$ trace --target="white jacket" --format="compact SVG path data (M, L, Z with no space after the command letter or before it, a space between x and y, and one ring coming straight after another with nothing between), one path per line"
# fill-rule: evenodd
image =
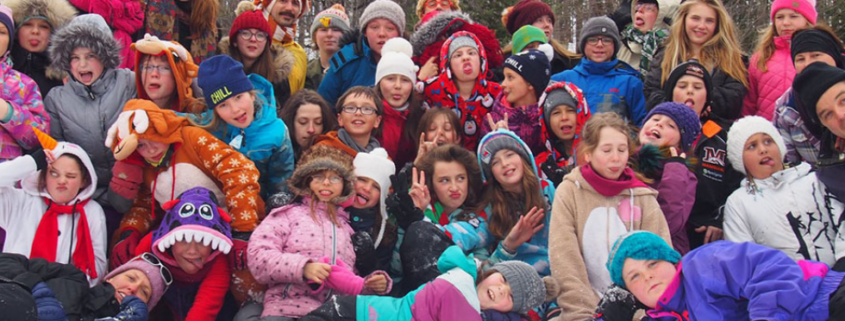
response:
M756 194L751 192L747 178L742 181L741 186L727 200L724 217L724 235L726 240L737 242L753 242L779 250L796 260L813 260L823 262L831 266L845 254L845 239L843 233L844 224L840 224L840 217L845 206L828 193L807 162L775 173L769 178L755 181L757 188Z
M43 197L52 199L46 190L38 191L38 172L35 160L28 154L9 161L0 164L0 228L5 229L7 236L2 248L3 252L20 254L29 257L35 233L47 208ZM84 206L96 261L97 279L89 279L89 285L94 286L102 280L107 271L107 259L106 254L107 236L104 212L97 202L91 200ZM70 263L70 257L76 246L76 229L79 225L79 215L59 215L58 222L60 234L58 238L56 263ZM61 142L53 151L56 158L64 154L76 155L83 163L91 176L91 185L80 191L74 201L90 199L96 188L97 177L88 155L77 145ZM22 188L14 187L19 180Z

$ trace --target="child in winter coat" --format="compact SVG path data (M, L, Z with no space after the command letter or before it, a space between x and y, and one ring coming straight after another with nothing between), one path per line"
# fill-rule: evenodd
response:
M485 116L489 112L502 89L498 84L487 80L488 71L487 54L480 40L471 33L465 32L456 32L442 45L440 53L441 58L439 75L425 80L423 92L427 108L450 108L459 116L461 125L460 130L462 134L462 145L469 150L475 150L481 136L479 127L486 120Z
M790 45L793 34L798 30L813 27L816 23L817 14L814 0L781 0L772 2L770 15L771 24L760 37L755 52L751 57L748 69L748 91L744 98L742 116L755 115L771 120L775 111L775 102L790 86L796 72L790 54Z
M579 50L585 54L579 65L574 68L552 76L550 80L571 82L583 90L592 113L615 112L633 124L638 126L642 124L646 113L642 82L639 78L639 72L626 63L616 58L620 47L620 37L617 29L613 21L606 17L595 17L590 19L585 23L579 38Z
M386 207L386 201L392 185L391 178L395 173L394 163L390 160L386 151L382 148L376 148L370 153L358 153L353 161L354 170L356 177L354 185L355 193L352 197L352 204L345 209L349 214L349 224L355 233L352 237L353 244L356 255L356 267L360 274L369 274L376 270L386 270L391 263L391 259L394 255L394 248L397 238L397 229L394 220L388 220L389 213ZM399 282L394 279L395 283Z
M100 15L109 22L109 26L113 31L113 37L120 45L121 50L120 55L122 61L118 68L130 69L135 65L136 54L130 47L134 37L144 23L145 13L144 11L146 4L130 0L121 0L104 2L95 0L67 0L82 12Z
M321 306L300 320L306 321L329 320L372 320L382 318L389 318L393 320L488 320L488 316L495 315L501 318L496 320L521 320L531 309L540 305L548 298L554 296L558 288L553 279L546 277L541 279L534 268L524 262L516 261L509 261L498 263L480 276L472 257L467 257L459 247L453 246L446 249L437 262L437 267L442 274L435 279L401 298L383 297L366 295L350 296L334 296Z
M658 193L635 177L634 171L627 165L630 149L633 144L626 121L614 113L594 114L584 127L579 152L583 154L584 164L572 170L558 187L550 223L549 251L552 274L561 286L562 292L557 301L563 310L560 320L583 320L589 318L607 287L611 285L611 279L604 265L611 248L611 241L623 234L635 230L653 231L670 243L668 226L656 198Z
M192 86L193 79L198 76L198 65L194 63L191 55L186 48L174 41L163 41L154 36L148 34L131 45L135 55L134 67L138 98L153 101L160 109L168 109L184 113L199 113L205 111L205 105L195 97L194 90Z
M349 216L341 207L355 192L351 157L338 149L327 146L314 146L305 154L289 182L289 187L297 197L293 203L274 209L256 230L248 250L249 266L258 281L269 286L264 297L262 318L269 317L300 318L316 308L336 291L344 294L357 295L363 292L383 294L390 291L391 283L385 272L377 271L365 278L357 277L351 267L357 263L351 240L353 232L349 224ZM258 314L251 308L239 312L240 317L247 313L257 314L244 319L258 319Z
M151 313L163 319L176 320L213 320L219 314L229 287L232 275L229 263L225 256L230 252L233 246L229 215L219 204L213 192L203 187L198 187L190 189L163 205L165 212L161 223L156 230L148 234L140 241L136 253L150 252L160 259L173 276L173 285L163 294L164 304Z
M47 51L50 44L51 36L69 22L77 13L76 9L67 1L35 0L4 1L3 3L11 8L17 27L17 32L14 37L14 45L11 49L11 57L14 69L27 75L35 81L40 91L42 97L46 97L50 90L54 87L62 85L62 71L50 68L50 59Z
M374 88L358 86L349 89L339 100L335 109L337 116L339 129L320 135L313 139L313 145L327 145L342 150L353 158L359 152L370 152L376 148L382 147L376 138L379 134L379 130L384 112L384 106Z
M241 64L229 56L219 55L208 59L200 65L199 85L204 94L206 103L212 111L204 114L210 118L209 123L203 127L211 131L213 135L254 162L260 174L261 195L265 199L272 195L286 190L286 182L294 170L294 155L287 126L277 118L272 84L262 77L256 74L245 75Z
M4 173L0 183L0 195L3 205L0 211L0 228L6 232L5 244L0 244L2 252L22 254L29 258L41 258L53 262L72 264L84 272L91 286L98 284L107 272L106 249L107 245L105 219L102 208L93 198L97 177L87 153L77 145L65 142L59 143L43 133L37 132L44 144L43 150L0 164L0 172ZM19 182L22 188L15 188Z
M747 175L742 184L727 200L724 219L725 239L734 242L753 242L782 251L795 260L810 260L819 261L832 266L845 255L845 237L840 230L843 226L840 217L845 209L845 205L830 194L812 171L809 164L802 163L790 168L785 168L782 155L784 150L783 141L772 124L761 116L748 116L739 120L732 126L728 143L728 158L736 169Z
M540 124L545 150L536 155L535 160L536 165L541 171L542 178L549 179L557 187L562 181L564 176L577 165L576 154L576 149L581 140L582 128L591 115L590 111L583 93L580 88L569 82L555 82L546 88L538 103L542 109Z
M314 138L320 135L324 135L336 129L337 125L337 116L334 112L332 107L318 94L314 91L309 89L303 89L295 93L278 112L278 116L292 132L292 137L291 141L294 152L295 160L298 162L302 153L311 143Z
M652 181L648 185L658 191L657 200L668 224L673 246L678 252L684 254L690 250L689 241L686 235L686 224L695 200L690 196L695 194L697 183L696 175L688 168L686 153L690 151L694 142L699 136L701 132L701 126L698 115L690 108L684 104L673 102L666 102L658 105L650 111L642 128L639 133L639 143L643 145L636 153L637 170Z
M540 153L543 149L542 134L535 129L543 112L537 103L549 82L550 73L550 66L548 62L552 54L551 45L542 45L541 50L533 49L512 55L504 61L504 79L501 85L502 91L497 97L493 107L487 115L487 122L482 122L481 136L491 132L493 127L500 127L491 125L504 120L507 124L507 129L517 134L531 149L532 155Z
M445 12L438 10L423 15L410 38L410 42L413 46L413 62L420 66L419 78L424 80L439 75L440 53L443 43L452 35L461 31L468 31L477 37L488 55L488 67L492 70L501 69L504 59L501 53L500 43L493 31L481 23L474 21L468 13L457 11Z
M359 86L371 86L375 84L375 75L378 63L383 55L382 50L388 39L404 36L405 20L405 12L398 3L388 0L378 0L372 2L365 8L358 21L359 29L345 34L340 41L342 48L331 58L331 65L325 75L317 91L329 104L334 105L339 101L339 97L352 87Z
M0 134L0 162L10 160L20 156L26 151L38 147L37 139L32 129L34 126L43 131L49 131L50 117L45 113L41 95L38 89L38 85L29 76L12 69L12 62L9 49L14 42L15 25L10 7L0 5L0 31L6 30L0 37L0 41L5 45L0 45L0 79L3 85L0 89Z
M677 0L635 0L630 3L631 22L620 30L621 39L618 55L619 59L627 63L640 73L642 78L646 76L658 50L670 34L669 26L667 21L671 21L681 1Z
M342 4L336 3L330 7L316 14L311 24L310 29L312 48L317 54L316 59L308 60L305 83L305 89L317 90L325 74L330 66L330 60L336 52L340 50L340 46L338 42L344 33L351 32L350 21L345 8Z
M845 317L845 287L843 283L843 273L829 270L827 266L818 262L808 261L795 262L779 251L751 243L735 243L720 241L697 249L682 257L658 236L646 231L636 231L621 236L614 244L607 260L607 268L616 287L610 290L597 311L596 320L612 321L631 320L638 306L648 307L643 320L803 320L839 320Z

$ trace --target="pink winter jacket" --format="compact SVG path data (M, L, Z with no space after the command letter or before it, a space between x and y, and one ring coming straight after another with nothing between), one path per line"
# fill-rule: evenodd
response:
M761 116L769 120L772 120L775 110L775 102L787 89L791 87L795 72L790 50L791 36L774 37L775 51L770 59L767 63L767 72L763 72L757 68L757 64L759 57L759 52L755 53L751 58L748 70L749 74L749 86L748 91L744 99L742 116L754 115Z
M294 203L272 210L251 235L248 250L248 265L250 271L257 281L268 286L264 299L264 308L262 317L277 316L300 318L318 307L334 293L331 289L324 288L318 293L312 293L303 276L303 269L306 263L317 262L324 257L340 259L349 266L354 266L356 257L353 248L351 237L354 232L348 223L350 215L341 208L337 208L337 220L341 223L340 227L333 224L327 215L325 202L314 207L318 222L313 219L311 213L310 198L304 197L302 203ZM393 282L388 278L388 293ZM373 274L387 275L383 272L377 271Z
M45 111L41 95L36 82L26 75L12 69L12 62L8 55L0 56L0 93L0 97L8 103L10 113L7 123L0 122L0 162L13 159L22 155L25 150L32 149L40 146L32 127L36 127L45 133L49 133L49 125L50 117Z
M129 47L133 42L132 36L143 26L145 16L140 2L136 0L69 0L70 3L80 10L86 12L100 15L105 19L109 26L113 31L114 38L121 44L121 63L117 68L133 69L135 64L135 52Z

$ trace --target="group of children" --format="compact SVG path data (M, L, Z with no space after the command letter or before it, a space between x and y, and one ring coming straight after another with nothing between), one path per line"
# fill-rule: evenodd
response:
M554 16L549 5L537 0L521 0L502 15L513 42L502 49L490 31L459 11L458 0L420 0L417 33L405 40L405 11L390 0L370 2L353 30L342 6L329 7L310 27L319 55L301 91L297 53L275 41L277 27L253 3L242 3L217 56L209 54L198 37L195 49L148 34L127 46L127 35L95 13L79 15L62 1L0 1L0 73L4 84L0 93L0 173L0 304L12 319L213 320L453 320L604 320L779 319L823 320L845 318L843 184L845 149L845 46L831 30L818 21L813 0L776 0L771 7L771 21L748 64L744 63L732 19L720 0L640 0L610 17L592 17L582 26L575 55L552 39ZM308 8L295 0L275 0L286 5ZM198 65L192 53L204 55Z

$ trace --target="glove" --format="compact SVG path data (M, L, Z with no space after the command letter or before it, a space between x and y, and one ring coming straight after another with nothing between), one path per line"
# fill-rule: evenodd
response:
M378 269L378 260L372 237L366 232L361 231L354 234L351 236L354 251L356 255L355 266L360 275L368 275Z
M400 227L406 230L411 223L422 220L424 217L423 211L415 206L413 200L408 193L409 189L409 176L408 172L413 168L413 163L408 163L395 175L391 175L390 178L394 192L386 198L385 203L388 211L396 217L397 223Z
M617 285L611 285L605 292L598 305L596 312L593 317L602 319L605 321L631 321L637 309L637 302L633 294Z
M831 269L838 272L845 272L845 257L843 257L836 261L834 265Z
M114 269L126 263L134 257L136 248L142 237L141 236L140 232L134 229L127 229L122 232L118 241L113 247L110 262L110 270Z
M109 318L96 319L96 321L144 321L148 320L148 307L142 300L135 296L130 295L125 297L120 305L120 312L113 317Z
M233 232L232 234L233 246L231 251L228 256L230 267L234 270L244 270L248 269L247 262L247 252L249 239L251 235L251 232Z
M128 200L134 200L136 197L143 181L143 166L126 161L117 161L112 170L113 175L110 183L109 188L121 197Z
M554 186L558 186L562 181L564 176L571 170L571 166L560 167L554 159L553 157L547 157L546 161L541 164L541 169L543 172L553 184Z
M46 168L47 168L48 163L46 158L46 154L43 148L38 148L30 153L29 155L33 158L36 164L36 169L38 170L42 170Z
M339 257L336 265L331 265L332 269L329 275L325 281L326 286L339 292L346 295L359 295L363 290L365 281L363 277L358 276L354 274L350 267L347 266Z
M631 16L632 8L632 0L623 0L620 4L618 8L612 13L607 16L616 23L617 28L620 33L625 30L628 24L632 23L632 14Z
M33 299L35 300L38 314L38 321L63 321L67 319L61 303L56 299L52 290L43 282L39 282L33 287L32 292Z

